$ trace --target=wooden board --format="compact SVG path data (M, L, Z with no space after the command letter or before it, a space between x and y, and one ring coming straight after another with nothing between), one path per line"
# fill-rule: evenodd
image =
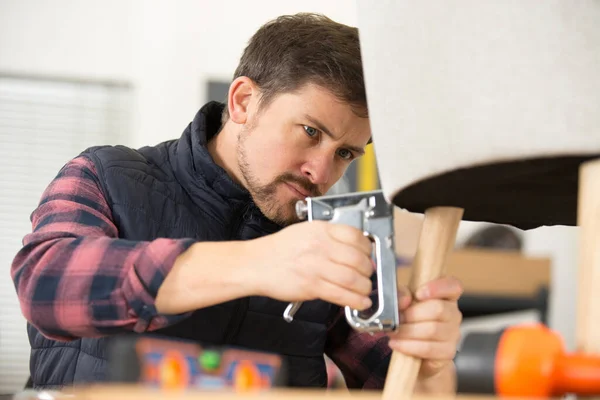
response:
M168 392L141 388L133 386L93 386L88 388L81 388L76 390L66 391L61 395L57 396L54 400L179 400L195 400L208 399L229 400L246 399L251 400L264 399L314 400L325 399L348 400L352 399L359 400L381 399L381 391L348 391L344 390L334 391L313 389L315 390L305 389L301 390L287 389L276 390L259 393L248 393L242 394L204 391ZM414 395L410 400L490 400L497 398L493 396L436 396ZM526 400L524 399L514 398L513 400Z
M448 256L447 274L456 277L461 280L465 292L473 295L482 294L493 296L535 296L538 290L543 286L550 287L551 279L551 259L544 258L527 257L517 253L474 249L456 249ZM401 267L398 271L398 281L407 284L410 276L410 267Z
M576 345L578 350L588 353L600 354L600 298L596 292L600 284L600 246L598 246L600 233L600 161L593 161L582 165L579 183L578 222L580 229L580 240L578 278L576 334Z

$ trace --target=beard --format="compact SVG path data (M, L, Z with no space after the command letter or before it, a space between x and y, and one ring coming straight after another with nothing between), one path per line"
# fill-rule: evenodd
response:
M278 187L287 182L293 183L306 191L312 197L320 195L318 188L307 179L295 175L290 173L285 173L278 176L273 180L266 184L261 183L254 173L248 161L246 149L244 145L245 139L249 130L246 129L239 134L237 146L238 166L245 181L249 192L260 211L269 219L279 225L284 227L300 221L296 214L295 207L298 200L294 199L286 201L278 200L276 195Z

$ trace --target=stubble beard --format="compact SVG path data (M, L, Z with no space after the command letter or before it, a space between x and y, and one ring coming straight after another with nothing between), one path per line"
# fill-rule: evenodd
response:
M268 184L261 184L257 178L253 173L248 161L246 149L244 143L249 131L246 127L238 136L237 151L238 167L246 183L247 188L255 203L262 213L269 219L279 225L284 227L300 221L295 211L296 199L283 202L278 201L276 196L278 187L286 182L293 182L306 190L310 196L315 196L319 194L317 187L306 180L287 173L281 175Z

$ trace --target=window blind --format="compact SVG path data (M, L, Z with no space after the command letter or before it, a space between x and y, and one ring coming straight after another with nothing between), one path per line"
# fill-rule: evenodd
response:
M13 393L22 389L29 375L29 344L26 332L26 323L21 313L10 272L12 260L21 246L23 236L31 230L29 216L38 203L43 191L64 164L87 147L105 144L129 144L131 137L131 89L125 85L38 79L0 75L0 270L2 274L0 281L0 393Z

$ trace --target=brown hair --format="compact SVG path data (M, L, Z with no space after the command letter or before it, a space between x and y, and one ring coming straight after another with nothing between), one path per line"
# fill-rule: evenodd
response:
M338 23L323 15L308 13L298 14L281 16L263 25L251 38L241 57L240 62L234 74L234 78L245 76L253 80L261 90L260 107L266 106L276 95L293 91L308 83L314 83L332 92L338 99L352 106L354 112L363 118L368 116L359 41L358 29ZM227 106L222 119L228 119Z

